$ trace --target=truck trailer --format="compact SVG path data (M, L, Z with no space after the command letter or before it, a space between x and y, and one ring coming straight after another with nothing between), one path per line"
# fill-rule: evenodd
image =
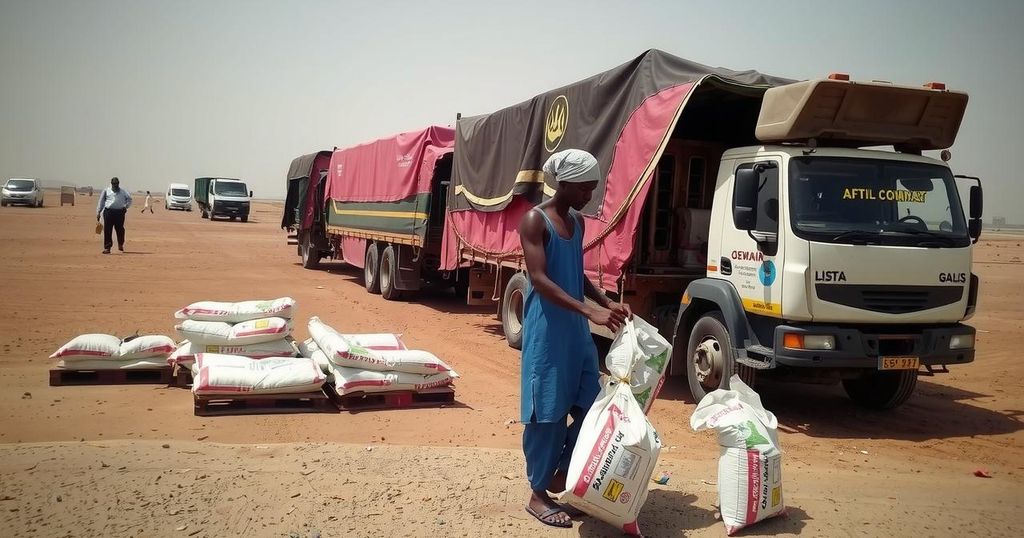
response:
M353 147L319 152L296 158L288 169L288 192L281 227L290 229L305 267L312 269L325 257L342 260L363 270L366 289L389 300L417 291L427 282L439 282L447 287L457 285L456 271L439 271L445 210L446 190L450 180L454 131L450 128L435 126L416 131L404 133Z

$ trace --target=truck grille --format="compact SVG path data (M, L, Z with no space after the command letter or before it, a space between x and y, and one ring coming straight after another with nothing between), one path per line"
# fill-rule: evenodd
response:
M816 295L822 300L855 308L876 312L898 314L922 311L955 303L961 300L964 287L938 286L861 285L815 284Z

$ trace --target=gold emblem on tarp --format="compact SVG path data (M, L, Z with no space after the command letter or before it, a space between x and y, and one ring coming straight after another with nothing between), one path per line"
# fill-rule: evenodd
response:
M563 95L559 95L552 103L549 109L545 123L545 147L548 152L554 152L560 144L566 131L569 119L569 108L567 98Z

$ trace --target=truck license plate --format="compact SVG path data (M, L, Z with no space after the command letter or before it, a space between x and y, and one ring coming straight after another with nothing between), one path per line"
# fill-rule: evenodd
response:
M883 357L879 358L879 370L917 370L919 367L919 357L901 356L895 356L893 357Z

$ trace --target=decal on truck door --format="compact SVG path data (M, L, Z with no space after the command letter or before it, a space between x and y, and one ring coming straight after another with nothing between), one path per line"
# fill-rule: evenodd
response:
M782 262L785 256L784 234L780 232L780 169L781 163L762 160L740 164L736 169L749 169L759 164L760 177L755 220L752 232L738 229L735 225L723 227L722 244L732 266L732 274L722 276L731 282L740 296L744 310L753 314L775 317L782 317L783 275L779 273L784 270ZM759 242L753 235L764 238Z

